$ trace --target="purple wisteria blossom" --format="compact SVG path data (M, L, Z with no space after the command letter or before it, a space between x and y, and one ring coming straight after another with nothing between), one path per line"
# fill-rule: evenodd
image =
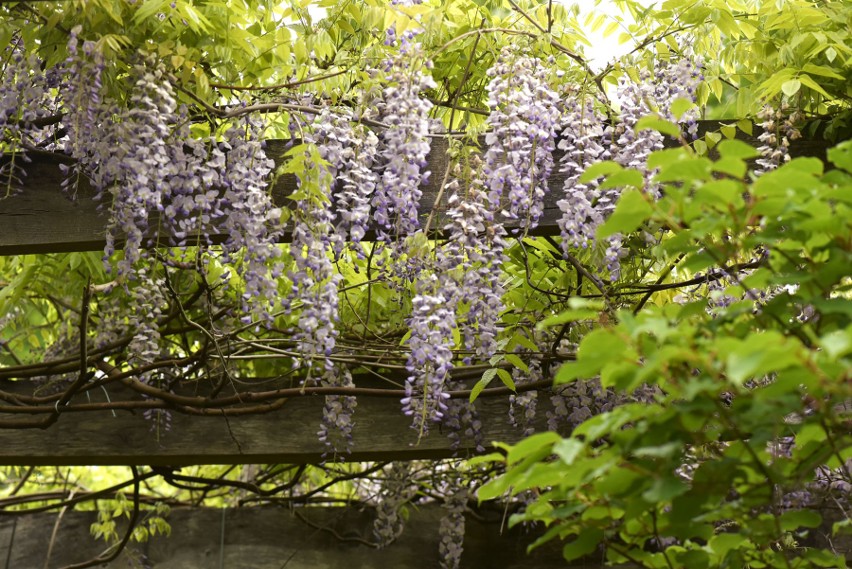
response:
M239 251L243 260L241 274L245 282L245 291L243 295L243 308L256 319L264 323L270 323L272 319L268 308L278 300L277 279L284 268L278 258L282 254L277 244L283 229L280 224L281 210L276 207L267 191L269 176L275 164L266 155L261 137L262 128L259 121L253 117L243 116L226 133L227 167L221 175L221 183L224 189L221 206L224 216L220 227L229 235L223 247L226 255L233 256Z
M225 151L214 140L192 137L189 130L191 122L186 107L178 109L179 124L172 135L174 139L183 143L171 145L171 161L168 172L168 183L165 189L166 203L161 221L169 230L173 245L183 245L194 239L210 242L210 233L214 222L227 216L223 210L226 206L221 191L227 166ZM233 225L231 231L238 231L238 225Z
M684 124L689 134L694 137L697 132L697 109L690 109L678 118L672 113L672 103L679 98L692 102L696 100L697 89L703 79L701 71L703 64L686 52L671 61L657 62L652 73L644 69L640 74L639 82L635 82L628 77L621 77L616 92L616 100L620 106L620 122L613 130L611 137L613 141L612 155L614 160L623 166L637 169L646 172L646 179L650 180L651 173L646 166L648 156L654 151L663 148L663 135L656 131L648 129L637 133L634 128L643 117L655 114L667 120ZM656 188L649 184L648 191L657 192Z
M336 229L340 236L338 249L346 242L362 257L363 253L360 243L369 227L372 201L378 179L373 167L378 158L378 137L363 124L353 123L356 119L347 108L336 114L325 108L314 125L313 131L306 134L306 139L318 145L320 155L327 163L332 179L332 192L337 220ZM341 251L336 249L335 256L339 257Z
M175 120L176 104L174 90L166 79L164 66L146 60L132 68L132 89L128 108L115 123L119 131L111 142L117 145L115 151L109 148L107 155L119 159L108 164L110 168L118 168L119 172L107 178L117 182L96 188L102 193L101 199L111 199L112 203L106 237L106 256L114 252L116 239L125 239L124 256L118 263L118 275L132 275L134 265L141 259L144 236L149 227L149 215L164 210L163 198L168 180L168 168L171 159L169 135Z
M338 287L341 277L334 269L332 254L342 246L337 244L341 239L334 229L334 215L331 209L331 190L333 178L321 158L316 145L306 144L304 148L304 172L298 178L300 194L293 207L293 231L290 251L295 267L288 275L293 284L285 305L289 306L294 301L300 301L301 309L294 338L303 360L293 363L308 367L307 384L317 381L311 375L314 357L321 360L325 371L331 371L334 365L328 358L334 350L337 334L336 323L338 319Z
M91 166L87 146L102 136L98 132L99 113L101 105L102 75L105 65L102 55L94 42L86 41L80 47L78 35L82 28L78 26L72 29L68 44L69 56L64 65L61 86L66 119L64 122L67 133L63 147L64 151L76 161L70 166L60 165L66 176L63 182L63 189L71 195L75 192L86 167Z
M693 137L697 134L697 111L694 107L675 118L671 106L678 98L694 102L698 86L703 79L700 62L686 52L675 60L656 63L654 72L641 71L638 83L627 77L620 78L615 99L620 108L620 121L612 126L604 126L604 115L596 110L593 99L578 100L577 89L569 91L565 107L562 135L559 146L565 153L561 160L561 171L567 175L564 185L565 197L557 202L562 214L559 223L563 249L568 255L570 248L596 248L596 253L613 281L619 279L622 259L627 253L623 246L623 236L616 233L599 243L595 236L596 229L613 213L621 192L620 188L600 189L596 181L580 183L579 179L584 170L594 162L611 159L625 167L643 171L646 181L644 189L652 196L659 197L659 186L652 181L653 172L647 169L647 159L652 152L663 148L663 135L650 129L637 133L634 129L643 117L655 114L666 120L683 124L688 134Z
M156 361L161 354L159 323L164 311L169 305L164 295L165 285L163 278L155 278L149 274L149 269L143 268L136 273L137 283L130 292L134 309L129 318L130 329L133 333L133 337L128 346L128 363L135 367L143 367ZM146 371L138 375L142 383L151 383L156 373L150 371Z
M445 390L448 375L453 366L453 335L456 325L452 292L443 291L438 277L430 273L422 273L416 283L416 295L412 301L412 313L407 323L411 333L407 345L410 351L406 365L409 375L405 385L406 396L402 400L403 412L413 418L412 427L422 435L428 434L430 423L442 422L448 409L449 394Z
M56 86L54 68L43 71L43 62L34 54L27 54L21 40L14 40L0 52L0 133L0 145L6 155L0 166L0 199L7 197L19 191L26 173L20 162L30 162L23 147L34 143L33 139L41 130L33 122L49 113L48 105L50 88Z
M535 431L535 421L538 399L538 390L531 390L515 395L510 395L509 399L510 403L509 414L510 423L514 426L523 429L523 436L531 436ZM513 380L516 386L537 382L544 378L540 358L533 357L528 361L529 372L526 373L517 368L512 369Z
M461 330L465 348L472 353L463 360L468 365L474 358L485 361L491 358L497 350L498 321L503 308L502 264L505 260L506 232L501 223L495 222L493 206L479 176L474 174L463 194L459 191L459 180L453 180L445 190L450 192L447 215L449 220L444 229L448 236L447 244L438 251L437 266L443 280L441 290L452 291L456 295L455 304L465 303L468 307Z
M790 159L789 149L790 141L801 137L801 133L795 125L801 120L801 116L797 113L787 116L783 109L777 110L766 104L756 117L761 120L760 125L762 131L757 139L762 143L757 149L762 156L755 161L759 167L755 171L755 175L760 175L776 168Z
M328 451L334 454L351 452L352 443L353 415L357 402L355 396L345 395L326 395L322 421L318 434L319 439L326 447ZM324 374L321 382L323 386L336 387L354 387L354 382L350 371L346 366L336 365Z
M460 562L463 551L463 544L465 532L465 521L464 514L467 508L467 503L469 496L469 490L463 487L459 487L445 499L443 506L447 513L440 521L439 530L440 539L439 550L440 568L445 569L456 569L460 566Z
M379 111L380 120L389 126L382 132L381 174L372 203L374 210L374 219L379 228L379 239L387 241L414 233L419 228L418 207L422 193L420 186L427 181L429 173L425 170L430 146L428 136L430 127L429 112L433 105L421 94L425 90L437 86L428 71L433 66L425 56L421 43L414 41L417 32L406 32L398 38L392 28L388 33L388 44L393 45L399 44L399 50L385 61L384 68L386 86L383 91Z
M505 48L488 72L491 79L488 86L488 104L491 110L488 120L490 130L486 136L487 151L485 157L485 180L492 204L499 204L505 217L517 221L523 233L535 227L543 212L544 198L548 191L547 181L553 167L552 153L555 145L554 139L559 120L558 97L548 83L549 69L536 59L518 54L510 48Z
M401 510L414 496L416 489L410 482L411 462L394 462L385 471L385 476L376 507L376 518L374 522L373 530L377 546L382 548L394 542L401 533L404 527L405 521Z
M580 183L579 178L587 167L598 161L607 159L609 155L608 148L604 145L605 139L604 115L595 108L594 101L590 98L580 99L580 94L572 89L565 103L562 134L559 146L564 152L560 162L560 171L566 174L564 185L565 197L556 203L563 213L558 222L562 238L562 247L567 252L569 248L588 248L594 244L597 227L604 222L604 216L611 212L614 202L609 190L600 190L596 181Z

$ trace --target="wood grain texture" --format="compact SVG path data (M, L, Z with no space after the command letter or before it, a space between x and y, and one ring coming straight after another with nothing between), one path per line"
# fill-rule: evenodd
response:
M229 509L190 508L173 510L167 518L172 530L170 537L157 536L145 543L133 545L113 563L99 567L128 568L128 558L144 556L152 569L418 569L438 567L439 523L444 511L439 507L428 505L412 509L404 531L398 540L380 551L352 539L370 540L375 513L371 509L345 508L299 508L297 513L291 510L266 507ZM104 542L94 542L88 527L97 520L95 512L66 512L58 523L56 514L46 513L16 518L0 517L0 561L7 568L57 568L94 558L104 550ZM554 541L526 554L526 548L538 535L523 528L505 529L500 511L478 510L476 516L467 515L461 569L604 569L603 563L594 556L568 563L561 557L561 542ZM823 512L825 523L798 542L802 545L830 548L839 553L852 554L852 536L831 536L830 524L840 519L838 512L828 509ZM49 561L47 551L55 525L57 530ZM123 531L126 521L121 519L117 531Z
M27 166L23 192L0 201L0 255L82 251L95 251L103 248L107 216L99 211L92 189L85 183L81 184L74 201L69 200L61 191L62 174L59 168L60 159L35 155ZM432 174L424 187L420 208L421 215L424 219L434 207L439 188L448 164L446 140L435 138L432 143L428 168ZM565 175L555 171L549 182L551 192L546 199L545 210L539 226L532 234L559 235L556 220L561 216L556 203L560 198ZM829 143L819 140L801 140L794 141L790 152L795 156L824 156ZM287 206L287 197L295 188L296 181L293 175L281 176L271 191L277 205ZM286 148L283 141L268 141L267 154L280 164ZM717 130L722 123L718 121L702 121L699 126L701 133ZM152 240L166 245L170 239L167 235L152 235ZM738 130L738 137L759 146L755 137L748 137ZM440 214L449 196L444 196L436 211ZM440 228L443 224L439 216L432 228ZM214 233L214 240L224 238ZM755 136L760 132L755 126ZM556 152L557 162L561 153Z
M158 435L151 431L152 423L143 417L142 412L115 411L72 412L76 403L107 402L107 394L98 389L76 395L55 424L46 429L0 429L0 465L136 465L175 466L195 464L316 463L322 460L325 447L318 439L324 396L310 395L291 398L280 409L262 414L231 416L202 416L173 413L171 430ZM418 440L419 433L411 427L411 419L403 414L397 398L359 396L354 418L353 451L346 459L356 461L424 459L467 456L475 452L475 444L471 437L464 436L457 451L452 450L447 435L436 426L429 435ZM493 441L516 442L522 438L521 429L513 427L508 420L508 397L479 398L477 405L486 447ZM140 396L120 386L109 386L109 401L138 400ZM0 388L7 394L32 394L32 388L25 382L0 382ZM545 414L550 407L549 397L540 397L536 430L546 430ZM20 418L20 415L0 414L0 418Z
M352 541L342 541L334 536L372 540L373 511L350 508L300 508L298 513L275 508L203 509L176 509L167 517L173 531L169 537L159 536L144 544L133 544L131 554L144 554L152 569L420 569L438 567L439 522L443 512L436 505L414 509L403 533L396 542L380 550ZM535 536L516 530L501 530L500 512L483 512L483 520L468 515L461 567L467 569L581 568L596 569L603 566L596 563L566 565L558 544L543 547L527 556L525 549ZM56 514L37 514L18 519L12 540L13 519L0 518L0 562L11 568L44 568L48 546L56 520ZM47 568L54 569L93 558L104 550L104 542L95 543L88 528L96 519L94 512L68 512L61 518ZM123 555L112 563L98 567L123 568L129 567L127 556Z

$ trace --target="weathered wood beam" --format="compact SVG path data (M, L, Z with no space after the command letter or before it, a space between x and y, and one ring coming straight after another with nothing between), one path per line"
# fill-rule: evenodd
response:
M57 157L33 156L31 163L27 165L23 191L19 194L0 201L0 255L82 251L94 251L103 249L107 216L99 210L91 188L84 182L78 190L75 201L70 201L61 191L62 175ZM425 218L433 208L448 163L446 139L433 139L428 168L432 173L424 189L419 211ZM544 214L535 234L558 235L559 231L556 221L561 215L556 203L560 198L564 175L555 171L550 180L551 192L547 199ZM794 141L790 152L797 156L824 156L829 143L819 140L801 140ZM280 177L271 192L278 205L286 205L286 198L295 188L296 180L292 174ZM267 153L280 165L285 150L283 141L269 141ZM700 132L715 131L723 124L718 121L701 121ZM761 144L755 138L738 131L738 136L755 145ZM159 237L159 243L168 244L168 236L163 235ZM448 196L444 196L438 212L442 210ZM441 222L432 226L440 228Z
M372 541L373 511L353 508L299 508L297 512L279 508L242 508L225 510L197 508L173 510L166 519L172 527L170 536L157 536L143 544L131 544L129 554L144 557L154 569L209 569L213 568L292 569L325 569L347 567L366 569L419 569L438 566L439 523L444 512L437 505L412 509L404 531L397 541L380 551L356 540ZM93 559L105 549L104 541L96 542L89 532L90 525L97 521L97 512L67 512L59 520L55 514L37 514L16 519L0 518L0 562L11 568L58 568ZM502 526L500 512L481 512L482 516L467 516L461 567L468 569L568 568L572 567L599 568L597 564L565 564L558 541L526 555L525 548L536 535L518 529L508 530ZM98 567L128 568L128 556L122 555L112 563ZM123 532L125 520L119 520L119 532ZM47 553L52 539L53 543L49 559Z
M293 510L266 507L219 510L206 508L175 509L166 517L171 527L171 536L156 536L144 543L130 545L127 552L111 563L98 566L118 569L128 567L128 559L144 555L150 567L157 569L249 568L256 569L334 569L342 567L365 569L419 569L438 566L439 523L444 513L438 506L429 505L411 509L404 531L395 542L383 549L375 549L362 542L372 540L373 511L357 508L300 508ZM64 567L92 559L104 552L105 544L94 540L88 529L97 519L97 513L70 511L58 518L56 514L40 514L0 518L0 561L6 568ZM481 510L466 517L461 569L528 569L604 569L603 561L598 554L568 564L561 555L561 542L555 540L527 554L526 548L539 534L522 527L507 530L501 512ZM823 527L814 530L798 544L829 549L848 555L852 554L852 538L846 534L831 537L830 522L840 519L837 512L825 510ZM119 519L117 531L124 532L126 521Z
M197 416L173 412L170 431L152 432L152 421L145 419L141 410L74 412L74 406L80 404L143 400L140 395L121 386L110 385L106 391L95 389L75 396L56 422L47 429L0 429L0 465L131 465L176 466L198 464L297 463L320 463L326 450L318 435L325 397L316 395L294 396L278 409L262 414ZM359 396L354 418L352 453L345 460L357 461L426 459L467 456L475 452L475 444L471 437L462 435L458 450L451 449L447 433L434 426L428 435L421 437L411 426L411 418L404 415L398 398ZM482 397L476 403L486 447L493 441L516 442L522 438L521 430L512 426L508 419L508 398L504 396ZM32 394L32 385L28 382L0 381L4 397ZM550 408L549 398L541 397L538 408L536 430L546 430L545 414ZM15 413L0 413L0 420L19 419L23 416ZM181 393L189 395L205 389L187 387ZM222 396L234 395L232 390ZM262 389L275 389L266 385Z

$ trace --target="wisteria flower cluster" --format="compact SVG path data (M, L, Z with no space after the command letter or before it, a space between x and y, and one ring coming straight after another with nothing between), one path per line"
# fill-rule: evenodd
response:
M256 117L242 117L232 122L221 145L212 138L196 138L191 135L186 109L177 105L176 96L162 64L144 53L129 72L130 96L127 109L101 97L102 57L91 42L81 41L75 30L69 41L69 59L64 63L63 88L68 135L63 145L78 164L66 170L66 189L75 188L81 172L85 172L102 203L109 209L105 256L107 266L119 240L124 241L124 255L118 262L118 274L132 280L138 262L146 256L145 249L156 244L149 241L154 219L161 229L172 236L172 244L185 244L191 240L209 243L209 232L214 223L228 234L222 249L226 260L239 255L243 262L239 266L245 285L243 308L250 318L267 324L272 321L268 310L278 299L276 279L282 271L277 243L281 235L280 210L273 203L266 189L274 163L266 156L261 138L262 125Z
M595 231L614 206L613 196L606 190L599 190L595 181L585 184L579 182L579 178L588 166L597 161L608 159L610 150L605 145L605 133L604 116L595 107L594 102L590 97L582 98L578 90L574 89L569 92L565 105L566 109L563 115L562 132L559 147L564 153L560 161L560 171L566 174L563 190L566 196L556 203L563 213L558 222L562 238L562 246L566 251L570 248L588 248L595 243Z
M304 157L305 171L298 179L300 188L299 199L295 200L292 241L289 249L295 266L288 276L293 283L287 305L298 299L301 303L301 310L297 325L298 329L295 335L298 350L310 372L305 382L314 382L310 375L314 357L321 360L326 371L333 370L333 364L328 358L334 350L337 334L336 323L338 319L338 285L341 277L334 269L332 255L341 239L334 229L334 215L331 209L331 197L332 175L323 163L317 146L306 145ZM303 363L297 360L296 365Z
M406 387L409 395L403 400L404 408L414 416L414 427L424 433L426 423L441 421L448 428L453 447L458 448L462 429L481 447L481 425L474 407L466 400L449 400L445 390L455 383L447 376L453 365L454 331L459 326L467 356L462 360L469 365L474 359L486 361L496 354L499 316L503 308L501 277L506 232L501 223L495 222L488 194L478 175L482 165L475 158L472 163L473 172L465 192L460 191L460 177L452 178L443 190L451 195L448 200L447 222L444 228L448 240L436 251L433 272L422 272L415 282L417 294L413 300L414 309L408 322L412 332L407 345L411 350L407 365L410 374ZM458 168L453 174L461 176Z
M488 72L491 79L488 85L488 104L491 110L487 121L491 128L486 137L485 176L491 202L503 206L502 213L507 219L516 220L524 232L535 227L544 211L544 199L549 190L547 182L553 167L552 153L555 146L555 135L560 119L557 95L550 86L548 78L549 70L536 59L519 54L506 47Z
M564 185L565 197L556 202L563 214L558 222L562 236L562 247L567 255L571 248L587 248L598 244L595 235L597 229L613 212L621 192L619 188L600 189L595 181L579 184L579 177L590 164L601 160L612 159L623 166L644 172L646 181L645 190L655 197L659 197L659 190L651 180L653 173L646 167L650 153L663 147L663 135L648 128L637 133L635 129L641 118L655 113L664 119L683 124L688 134L693 137L697 134L697 111L692 107L678 117L674 116L671 105L678 99L695 102L702 75L702 64L686 51L675 60L656 64L653 72L641 71L638 83L627 77L620 78L615 98L620 107L619 123L606 127L603 114L596 110L593 99L577 100L577 89L570 90L565 106L562 135L559 146L565 153L561 159L561 171L567 175ZM623 245L623 235L616 234L607 238L600 245L603 249L603 263L613 281L619 279L622 259L626 254Z
M333 453L350 452L353 441L352 432L354 425L353 416L357 403L356 397L348 395L326 395L322 421L318 435L321 442ZM322 385L332 387L355 387L351 372L346 366L336 365L330 370L325 372L322 379Z
M451 181L445 191L450 191L447 214L448 221L444 229L448 237L446 244L438 251L436 269L443 279L442 290L453 291L456 296L456 303L465 303L468 307L461 330L465 349L472 353L463 360L468 365L473 359L488 360L497 352L498 323L504 306L502 299L504 291L501 281L502 265L505 260L506 231L502 224L494 218L494 206L479 176L475 175L470 178L465 194L460 193L458 179ZM479 171L479 162L475 159L472 164L475 173Z
M509 418L510 422L514 427L521 428L524 436L531 436L535 431L535 422L539 393L535 390L530 390L519 394L510 396ZM531 357L528 363L529 373L517 368L513 368L512 375L516 386L521 386L543 380L543 373L541 359L537 357Z
M269 309L278 299L277 279L283 270L283 265L278 259L282 254L277 244L283 231L280 221L281 210L275 206L267 190L270 175L275 163L266 155L261 137L262 125L256 117L245 115L226 132L227 168L220 178L223 187L222 208L225 212L225 217L221 225L228 233L228 238L224 246L226 253L234 254L242 252L244 266L241 272L245 281L244 306L256 319L268 324L272 319Z
M380 118L387 126L382 133L381 167L382 171L372 202L379 239L387 241L412 234L419 228L418 207L422 192L420 186L427 181L429 174L426 168L430 145L428 137L430 128L429 113L433 104L421 94L426 89L434 88L436 84L429 73L422 70L432 68L432 62L426 58L421 44L415 40L418 32L408 31L398 37L393 27L387 31L387 45L399 45L398 51L385 61L383 72L387 86L383 91L379 111Z
M72 166L61 165L66 175L62 185L67 193L73 193L79 185L81 177L85 175L84 168L88 154L87 147L93 140L98 140L98 116L101 106L102 74L105 67L102 55L94 42L85 41L80 45L78 35L82 28L78 26L71 30L68 46L69 56L66 61L62 81L63 102L70 120L66 121L67 134L64 141L64 151L70 156L77 158Z
M413 426L422 436L428 433L430 423L442 421L448 408L449 395L446 391L446 384L449 373L453 366L453 331L457 328L452 295L441 289L438 277L433 274L423 274L416 284L417 290L412 302L412 313L408 323L411 334L407 343L410 353L406 365L409 376L405 386L406 395L402 400L403 412L413 418Z
M467 503L469 496L469 489L460 487L447 497L443 505L447 512L440 522L439 531L440 539L439 548L440 568L445 569L457 569L460 565L461 558L463 551L463 544L465 532L465 521L464 514L467 508Z
M347 108L337 113L324 109L310 132L306 133L306 140L317 144L321 158L327 162L332 181L332 192L337 220L336 227L339 238L335 244L337 249L341 249L343 243L348 243L363 257L363 252L360 243L369 228L371 220L371 202L379 178L373 167L378 160L379 138L355 118ZM340 257L341 250L335 250L335 256Z
M138 281L136 285L130 292L135 309L129 318L130 328L133 332L133 337L128 347L129 358L128 363L137 367L143 367L154 362L160 357L161 347L160 321L163 315L163 309L167 307L167 302L163 295L165 284L162 278L157 278L148 274L148 270L143 268L137 273ZM139 376L141 381L148 383L156 376L154 372L144 371Z
M142 62L133 67L133 89L130 99L130 107L116 124L120 125L121 135L117 140L121 156L121 175L107 188L97 188L109 192L112 204L108 226L106 252L114 251L116 239L125 238L124 257L118 262L118 274L123 275L132 275L136 264L141 258L144 236L149 227L149 214L163 212L164 206L163 199L168 181L168 168L171 162L170 139L171 125L175 123L177 106L173 89L165 79L163 67Z
M54 68L43 70L43 63L36 54L27 55L20 40L13 40L0 54L5 65L0 70L0 138L0 150L10 156L0 164L0 199L18 192L23 182L22 177L26 175L20 163L29 161L25 149L34 145L36 136L43 131L35 122L50 112L50 89L56 87L57 75Z
M394 462L385 471L385 476L376 507L376 517L373 527L373 532L378 547L385 547L394 542L401 533L405 524L402 508L412 499L415 493L415 488L409 481L411 462Z
M789 149L790 141L800 138L801 134L796 125L801 119L799 115L785 113L783 109L775 109L767 104L758 114L757 118L761 120L760 126L762 130L757 139L763 144L757 148L761 155L756 161L759 167L755 171L755 175L760 175L776 168L790 159Z

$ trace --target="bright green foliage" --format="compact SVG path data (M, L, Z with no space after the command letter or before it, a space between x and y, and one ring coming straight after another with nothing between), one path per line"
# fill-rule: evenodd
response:
M701 278L696 281L697 295L616 313L611 325L599 327L582 338L576 362L565 363L556 374L556 384L599 376L604 385L630 391L647 384L657 391L654 403L625 405L585 421L566 439L547 432L506 448L506 473L481 489L480 500L537 488L539 497L511 522L542 521L550 528L538 544L557 537L567 541L563 554L569 560L591 553L602 543L611 562L633 562L649 568L786 567L845 567L843 559L827 550L802 546L810 530L826 522L818 510L791 504L789 496L814 481L816 466L839 470L852 459L849 404L852 399L852 308L850 272L852 265L852 143L842 144L828 154L838 168L824 173L821 160L800 157L752 182L729 172L746 170L742 160L755 155L751 147L729 140L719 146L721 157L715 163L683 149L661 151L650 158L659 169L656 179L665 181L663 199L655 203L640 192L626 192L604 230L629 232L641 224L667 228L666 236L652 253L663 266L673 264L672 275L683 277L702 270L708 281L722 269L751 261L755 268L748 277L733 282L724 293L743 299L720 307L717 292L706 298ZM776 287L771 299L757 295L768 287ZM848 470L837 484L850 485ZM789 454L780 449L784 441L793 445Z

